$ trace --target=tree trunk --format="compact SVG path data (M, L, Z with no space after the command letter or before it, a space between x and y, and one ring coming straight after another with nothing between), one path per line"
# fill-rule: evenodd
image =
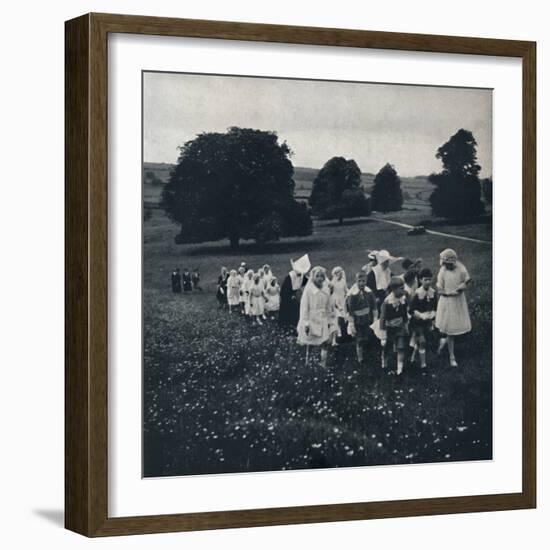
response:
M340 217L339 220L339 225L343 225L343 217Z
M230 239L230 246L232 250L234 252L238 250L239 246L239 240L240 240L238 236L230 236L229 241Z

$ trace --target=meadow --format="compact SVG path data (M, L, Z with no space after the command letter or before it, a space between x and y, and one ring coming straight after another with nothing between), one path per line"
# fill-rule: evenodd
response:
M143 380L144 476L155 476L476 460L492 458L492 245L433 235L408 236L403 228L367 219L349 220L342 227L330 221L316 222L311 237L291 238L261 246L246 241L234 255L225 241L178 246L173 241L178 229L156 208L144 224L143 265L144 365ZM423 257L424 265L437 272L439 251L452 246L469 270L474 282L467 294L473 326L472 333L457 339L458 368L450 368L447 356L437 357L432 341L427 370L408 363L401 377L395 376L395 357L387 370L381 370L378 345L371 345L365 366L357 364L353 344L333 347L325 370L313 351L306 367L305 350L272 321L258 327L239 315L218 310L215 292L220 266L235 268L243 260L256 269L268 262L281 281L290 268L290 259L309 253L313 265L343 266L350 281L366 260L367 249L387 248L394 256ZM171 293L170 273L175 268L200 268L203 291L180 295ZM451 226L438 223L438 231L490 238L490 223ZM392 219L415 219L427 213L411 205Z

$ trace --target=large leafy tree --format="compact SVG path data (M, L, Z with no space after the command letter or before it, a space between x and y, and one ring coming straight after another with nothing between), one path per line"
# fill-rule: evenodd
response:
M483 213L485 209L481 197L481 186L479 174L481 168L477 161L477 143L472 133L466 129L461 129L437 150L436 157L443 162L443 170L439 173L434 173L429 176L429 181L436 186L430 197L431 208L435 215L448 218L463 219L473 218Z
M342 157L334 157L327 161L317 175L314 181L309 201L313 214L325 219L338 219L341 225L345 218L362 216L370 213L370 201L365 195L361 186L361 171L354 160L347 160Z
M402 209L403 199L403 195L401 187L401 180L392 164L387 163L379 170L374 179L374 183L371 194L372 206L374 210L382 212L397 211Z
M290 160L291 152L286 142L279 143L277 133L245 128L232 127L225 133L203 133L182 145L176 167L162 193L161 206L170 218L181 225L181 231L176 240L181 243L191 243L228 238L233 249L238 249L240 239L253 239L259 242L276 240L283 236L312 234L312 221L306 205L297 203L294 198L293 166Z

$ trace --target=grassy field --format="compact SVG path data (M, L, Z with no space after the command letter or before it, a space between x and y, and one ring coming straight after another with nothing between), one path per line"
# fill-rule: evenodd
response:
M261 247L246 241L237 255L230 252L227 241L175 246L174 237L178 230L158 209L144 225L144 476L151 476L452 461L490 459L492 455L492 324L491 245L431 235L408 236L403 228L368 220L353 220L340 227L330 222L316 222L313 235L306 238L287 239ZM449 368L447 359L429 353L428 370L407 364L401 377L394 376L395 358L386 372L380 368L378 346L371 347L365 367L356 364L353 344L332 349L326 370L321 368L316 354L305 367L305 350L273 323L254 327L241 316L218 310L215 293L220 266L235 267L243 260L255 269L268 262L281 280L288 271L290 259L309 252L313 265L343 265L350 279L366 260L366 249L387 248L394 255L424 258L424 264L436 271L439 250L452 246L470 271L474 283L467 294L473 326L472 333L457 340L458 369ZM170 289L170 273L175 266L201 269L203 292L176 296ZM490 235L490 224L453 227L439 224L438 231ZM406 218L424 213L413 210L398 213Z

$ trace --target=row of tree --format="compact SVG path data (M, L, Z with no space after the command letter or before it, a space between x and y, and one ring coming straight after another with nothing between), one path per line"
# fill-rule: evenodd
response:
M387 163L375 177L370 197L367 196L361 182L361 172L356 162L342 157L332 157L321 169L313 182L309 203L312 209L312 213L322 219L338 219L341 225L344 219L369 215L374 210L386 212L400 210L403 202L403 197L401 189L401 181L394 167Z
M203 133L181 146L177 164L162 192L161 206L170 218L181 226L181 232L176 238L177 243L193 243L228 238L233 249L237 249L241 239L253 239L261 243L289 236L304 236L312 233L312 215L325 219L338 219L341 224L345 218L367 216L374 210L386 212L400 210L403 203L401 181L394 167L388 163L376 174L369 198L361 182L361 172L355 160L335 156L326 162L314 180L308 206L294 198L294 169L290 159L292 152L285 142L280 143L275 132L233 127L224 133ZM430 175L429 180L435 187L429 201L435 215L454 218L474 218L484 211L481 193L482 186L486 200L492 200L492 179L480 180L476 152L477 144L471 132L461 129L438 149L436 156L444 163L442 172Z

